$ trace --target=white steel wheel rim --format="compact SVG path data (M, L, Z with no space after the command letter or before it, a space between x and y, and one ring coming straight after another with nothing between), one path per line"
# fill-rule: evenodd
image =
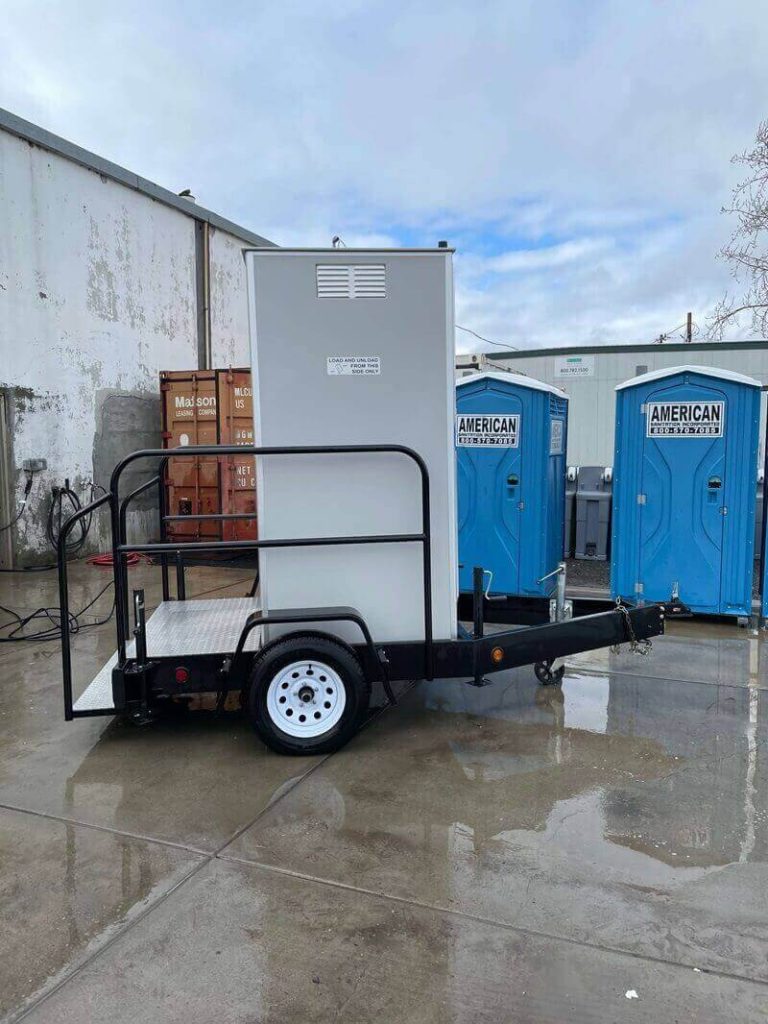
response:
M267 711L272 722L285 733L296 738L313 738L326 733L334 727L342 717L346 704L346 690L339 674L326 664L318 661L304 660L292 663L280 669L271 680L267 692Z

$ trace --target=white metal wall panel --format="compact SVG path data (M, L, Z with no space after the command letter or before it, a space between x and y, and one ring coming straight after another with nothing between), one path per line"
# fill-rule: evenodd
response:
M431 478L433 625L435 638L454 637L457 593L457 551L455 499L452 260L450 251L266 250L247 254L256 439L258 445L404 444L424 456ZM268 538L421 532L420 476L416 465L400 454L267 458L259 460L257 488L260 537ZM422 553L419 544L263 550L260 569L265 608L352 605L363 613L378 641L422 638ZM385 265L386 298L318 297L318 267ZM335 372L339 356L364 360L369 372L356 374ZM350 639L360 639L353 627L336 630ZM322 270L324 280L341 277Z
M487 365L523 373L562 388L570 395L568 439L568 463L572 465L612 465L613 459L615 405L615 386L641 373L692 363L733 371L753 377L768 385L768 344L762 349L748 348L742 349L725 347L715 343L686 345L684 350L658 345L651 350L629 346L619 352L613 350L592 354L594 367L592 375L577 379L564 379L555 375L557 355L533 352L503 360L489 360ZM573 354L578 356L580 349L573 349Z

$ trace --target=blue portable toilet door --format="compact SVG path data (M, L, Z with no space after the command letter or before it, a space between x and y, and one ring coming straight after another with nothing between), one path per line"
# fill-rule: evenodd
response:
M638 561L642 594L649 600L663 600L673 596L700 612L718 614L721 610L721 581L723 554L726 481L725 476L727 433L727 397L715 387L682 383L672 387L662 387L650 393L646 400L641 477L639 548Z
M457 450L459 545L462 556L459 577L461 591L472 591L472 567L479 565L491 572L490 591L497 593L517 593L519 588L520 562L520 541L523 489L523 465L521 435L525 425L520 398L504 389L490 389L462 398L459 420L464 415L517 417L516 437L513 444L494 445L480 433L461 436L457 430Z

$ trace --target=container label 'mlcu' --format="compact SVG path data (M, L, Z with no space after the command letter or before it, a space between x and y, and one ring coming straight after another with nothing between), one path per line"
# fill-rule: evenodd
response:
M704 402L686 401L678 402L648 403L646 407L646 437L722 437L724 433L725 405L723 401Z
M499 446L517 448L519 443L520 423L520 414L459 414L456 418L456 445L470 447L478 446L490 447Z

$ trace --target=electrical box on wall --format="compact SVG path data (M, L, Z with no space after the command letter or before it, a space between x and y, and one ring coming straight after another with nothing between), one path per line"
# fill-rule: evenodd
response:
M255 442L258 446L401 444L414 449L426 461L431 490L433 632L436 639L456 636L457 560L455 461L453 442L454 396L454 342L452 249L429 250L256 250L246 253L253 371ZM269 456L256 460L259 530L261 539L421 532L421 479L417 464L399 453L373 453L312 456ZM261 550L262 603L265 609L352 605L362 613L377 641L407 640L423 638L422 548L417 542ZM360 637L354 627L341 624L332 631L357 643Z

